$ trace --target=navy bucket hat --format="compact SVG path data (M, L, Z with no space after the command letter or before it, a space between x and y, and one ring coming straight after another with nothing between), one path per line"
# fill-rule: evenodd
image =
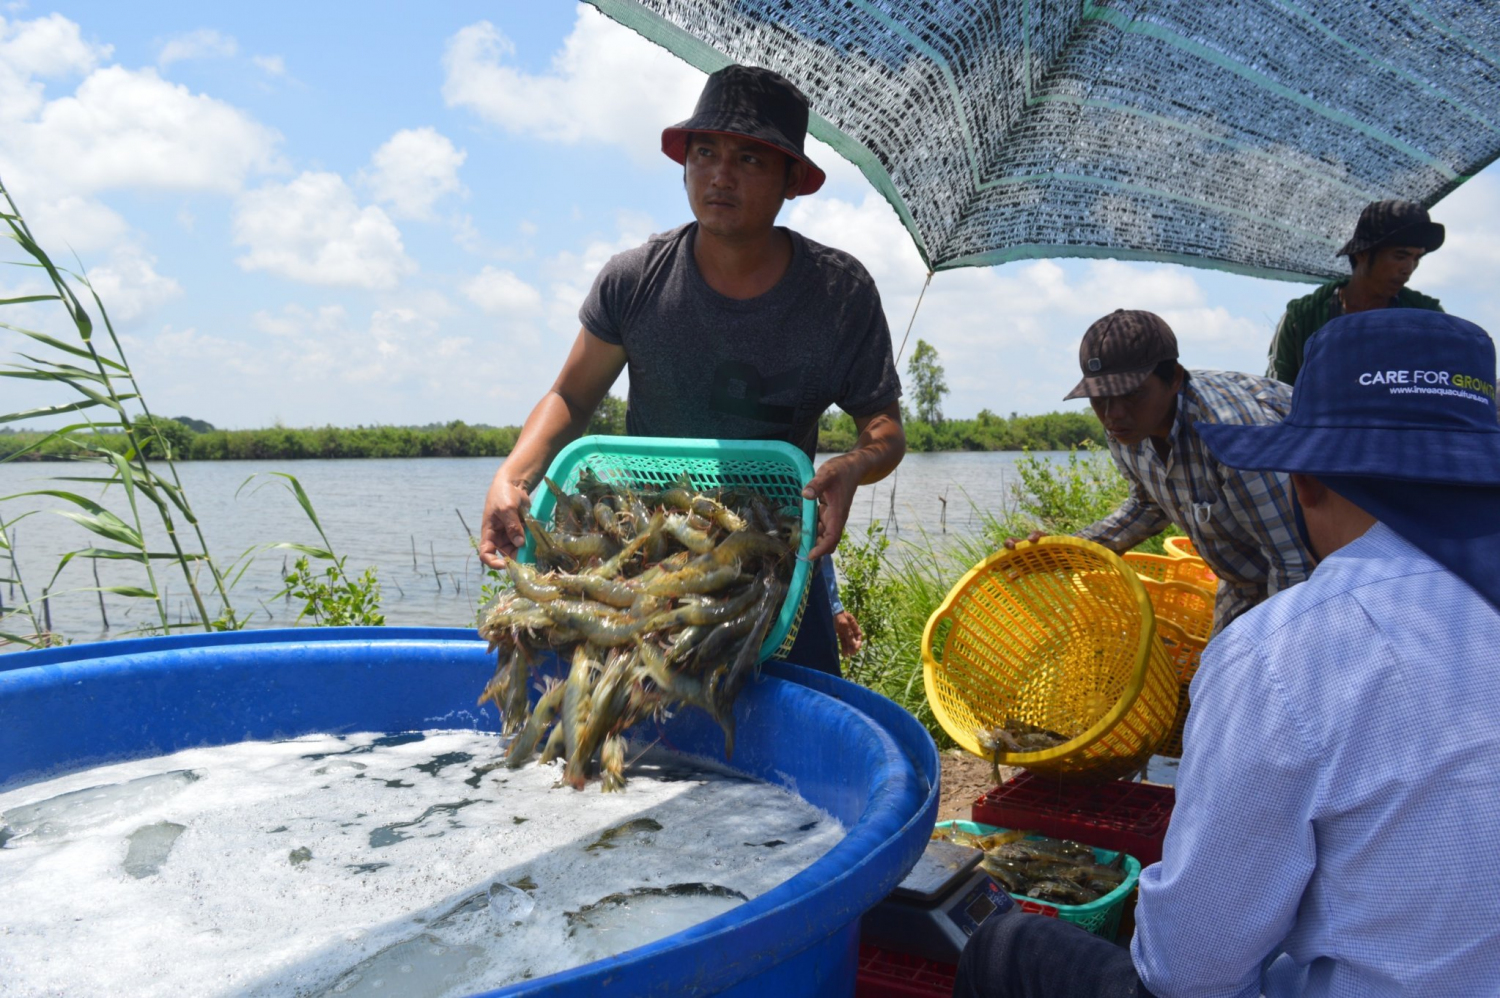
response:
M1500 604L1500 440L1496 403L1496 358L1493 340L1479 327L1455 316L1415 309L1388 308L1333 319L1311 339L1287 419L1273 426L1194 425L1219 462L1234 468L1311 475L1370 514L1474 588L1494 607Z
M1202 437L1220 462L1239 469L1299 472L1315 476L1370 477L1436 484L1500 487L1500 427L1496 416L1494 343L1486 332L1471 322L1447 314L1416 309L1386 308L1335 318L1311 338L1286 420L1268 427L1197 424Z

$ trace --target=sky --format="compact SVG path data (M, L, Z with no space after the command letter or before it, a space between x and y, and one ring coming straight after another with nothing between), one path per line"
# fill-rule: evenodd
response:
M690 219L678 167L659 152L660 129L690 115L704 75L589 8L562 0L361 5L278 2L226 6L156 0L152 3L0 3L0 177L45 249L60 261L79 260L108 308L152 410L229 427L520 422L552 381L578 331L577 308L608 256ZM1311 287L1186 267L1101 260L1039 260L937 273L917 314L906 356L919 337L936 346L947 373L949 417L1078 409L1060 400L1078 378L1077 344L1090 321L1117 307L1156 310L1174 327L1187 367L1264 372L1267 343L1286 301ZM893 210L854 167L813 139L808 154L830 174L823 191L786 206L781 223L858 256L875 278L898 347L911 319L926 270ZM1411 283L1489 330L1500 325L1500 182L1493 167L1434 207L1449 236ZM28 305L0 307L0 322L56 331L56 310ZM61 400L44 386L7 382L3 412ZM0 298L36 289L32 271L0 267ZM0 362L14 362L23 340L0 329Z

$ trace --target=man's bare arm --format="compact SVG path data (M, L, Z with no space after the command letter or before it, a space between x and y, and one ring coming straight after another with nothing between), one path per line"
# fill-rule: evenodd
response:
M872 415L854 419L859 436L855 448L824 463L803 492L804 497L819 500L818 539L809 555L815 558L832 553L842 535L857 487L862 484L871 484L887 476L900 462L905 452L905 439L899 404L894 403Z
M582 434L594 412L624 368L627 358L623 348L603 341L582 328L553 386L540 400L529 415L513 449L495 475L488 492L481 521L480 558L487 565L496 569L526 541L520 514L529 506L530 496L559 450Z

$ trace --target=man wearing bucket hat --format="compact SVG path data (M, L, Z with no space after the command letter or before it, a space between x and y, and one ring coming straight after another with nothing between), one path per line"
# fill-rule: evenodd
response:
M1430 312L1385 310L1337 319L1312 341L1290 416L1275 426L1200 425L1217 458L1232 466L1291 473L1305 534L1321 561L1310 579L1247 614L1207 649L1195 678L1173 813L1160 862L1142 872L1131 955L1100 940L1022 917L982 928L964 955L956 995L1268 995L1500 995L1500 856L1500 571L1500 427L1496 427L1494 343L1483 330L1461 319Z
M830 554L838 542L857 486L889 475L905 452L899 405L900 390L887 323L873 281L855 258L774 224L784 201L819 190L825 175L802 151L809 115L807 99L790 82L770 70L733 64L710 75L691 118L662 131L662 152L684 166L684 182L695 221L659 235L607 262L580 310L581 329L557 379L527 420L513 450L495 476L485 502L480 552L482 561L496 568L525 541L520 514L557 452L582 433L595 409L623 370L629 369L627 429L631 435L785 440L814 456L819 415L835 404L853 416L859 436L855 449L824 462L803 494L820 502L815 559ZM837 672L836 639L825 586L812 585L791 661Z
M1149 311L1116 310L1091 325L1083 339L1079 354L1083 378L1065 398L1088 397L1105 428L1112 457L1130 487L1130 495L1114 512L1076 534L1122 553L1174 524L1191 538L1199 554L1221 580L1215 604L1214 633L1270 595L1302 581L1311 569L1311 558L1294 530L1292 496L1285 474L1237 471L1213 459L1195 427L1202 424L1269 425L1281 421L1291 405L1291 389L1275 380L1231 372L1187 371L1179 364L1176 336L1164 320Z
M1310 294L1289 302L1271 342L1267 375L1291 385L1296 382L1308 340L1329 321L1341 315L1389 307L1411 308L1442 311L1439 301L1405 286L1425 254L1436 250L1444 243L1445 227L1432 221L1426 209L1414 202L1399 200L1372 202L1362 211L1353 236L1336 254L1349 257L1351 277L1326 284Z

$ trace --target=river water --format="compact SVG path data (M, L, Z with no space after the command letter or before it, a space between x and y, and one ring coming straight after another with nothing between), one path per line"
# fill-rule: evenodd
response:
M292 625L300 607L280 597L282 571L299 557L296 552L267 546L287 542L321 546L316 531L273 471L294 474L302 483L336 552L355 576L366 567L375 567L382 589L381 609L390 625L471 626L484 577L468 533L478 528L484 495L499 460L491 458L187 462L178 465L184 490L202 526L209 550L221 566L248 565L232 589L232 603L258 627ZM91 560L74 559L51 579L65 553L93 545L114 546L55 512L78 508L53 497L0 499L0 511L13 542L16 565L34 603L46 586L53 630L75 641L97 640L160 623L151 601L112 595L81 591L96 585ZM977 530L976 510L1002 511L1015 484L1017 452L909 454L893 477L858 490L847 529L861 534L873 518L886 523L895 537ZM118 488L101 497L98 485L57 481L56 477L95 474L93 466L70 463L0 464L0 498L35 489L74 490L128 520L128 504ZM155 565L168 599L171 624L191 619L189 588L179 568L166 560ZM135 563L98 561L99 584L145 586L143 569ZM0 595L8 612L22 596L15 584L0 583ZM165 537L148 530L152 550L166 550ZM0 616L0 631L20 630L22 623ZM0 577L12 576L8 562L0 560ZM208 589L206 572L198 584ZM178 516L179 533L188 532Z

